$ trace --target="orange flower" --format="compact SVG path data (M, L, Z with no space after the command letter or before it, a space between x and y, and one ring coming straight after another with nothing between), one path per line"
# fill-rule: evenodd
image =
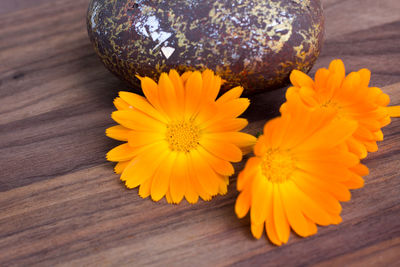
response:
M341 222L341 206L339 201L349 201L351 196L348 190L363 187L363 180L361 176L368 174L368 169L359 162L359 158L348 150L344 142L355 133L358 127L356 121L343 119L337 121L337 109L328 107L324 109L311 109L305 106L298 94L293 94L290 101L285 106L285 111L281 116L266 123L263 134L258 139L254 149L255 156L248 160L243 171L239 174L237 182L237 189L241 192L236 201L235 212L239 218L244 217L250 209L251 230L254 238L261 238L264 226L270 241L276 245L280 245L288 241L291 228L302 237L313 235L317 232L316 224L323 225L337 224Z
M381 128L387 125L391 122L390 116L400 116L400 107L387 107L390 101L389 96L376 87L369 87L370 77L370 71L366 69L362 69L357 72L352 72L345 78L345 68L342 60L333 60L330 64L329 69L323 68L318 70L315 75L315 81L305 74L299 71L295 70L291 73L290 78L293 86L288 89L286 95L287 101L290 102L295 95L299 95L302 100L308 107L324 109L329 107L337 110L337 119L343 118L354 120L359 124L354 134L346 141L349 150L361 158L365 158L368 152L373 152L378 150L376 141L383 141L383 135ZM281 106L281 112L285 112L286 104Z
M230 175L235 172L231 162L239 162L242 158L242 151L254 145L256 139L252 136L239 131L247 125L247 120L238 118L247 108L250 100L240 97L244 88L238 86L227 92L216 100L221 84L221 79L209 70L202 72L188 72L180 76L174 69L168 73L161 74L158 84L151 79L139 77L145 97L133 93L121 92L114 102L118 111L112 112L112 118L121 125L108 128L106 133L109 137L126 142L107 153L107 160L118 162L115 169L128 188L134 188L140 185L139 194L144 199L150 195L155 202L166 196L168 203L180 203L184 196L189 203L197 203L199 196L205 200L210 200L212 196L226 193Z

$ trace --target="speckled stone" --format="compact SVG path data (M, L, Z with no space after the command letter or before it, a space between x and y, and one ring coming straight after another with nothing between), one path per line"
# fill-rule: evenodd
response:
M209 68L215 71L227 81L225 89L239 84L245 87L247 93L251 93L274 89L286 85L291 70L299 69L305 72L309 71L317 58L322 45L324 22L321 3L316 0L200 0L91 0L87 16L88 33L97 53L107 68L136 87L140 86L135 74L157 78L161 72L174 68L180 71Z

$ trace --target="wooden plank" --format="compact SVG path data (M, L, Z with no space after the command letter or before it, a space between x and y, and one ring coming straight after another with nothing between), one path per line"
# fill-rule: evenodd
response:
M109 265L239 265L316 265L320 266L357 265L395 265L399 262L400 196L399 170L400 162L400 120L396 119L384 130L385 140L379 143L379 151L370 155L364 162L371 170L364 188L353 192L351 201L343 204L343 223L337 226L320 227L318 235L303 240L292 233L289 243L279 248L272 246L264 237L255 241L250 234L249 218L238 220L233 211L236 196L236 175L230 179L229 193L225 196L218 196L212 201L190 205L186 203L177 206L141 199L135 190L127 190L112 171L113 164L105 162L104 154L118 143L105 137L104 130L111 125L112 100L119 90L130 90L102 66L93 51L86 34L85 17L88 0L43 0L37 1L17 0L0 1L0 102L0 266ZM392 104L400 104L400 2L396 0L384 1L358 0L351 1L325 0L327 37L323 51L311 74L319 67L326 67L333 58L343 58L348 72L364 67L372 70L372 84L383 88L392 97ZM255 96L245 115L251 122L246 131L255 135L267 120L277 115L286 90L282 89ZM237 172L243 168L242 163L235 166Z

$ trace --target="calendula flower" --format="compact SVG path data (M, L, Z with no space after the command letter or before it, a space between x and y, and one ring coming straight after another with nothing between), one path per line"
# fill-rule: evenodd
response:
M298 95L294 95L290 102L286 104L285 111L281 116L266 123L263 134L258 139L254 149L255 156L248 160L243 171L238 175L237 188L240 192L235 205L235 212L239 218L244 217L250 209L251 231L255 238L260 238L263 232L264 227L269 238L276 246L288 242L291 228L300 236L305 237L315 234L317 230L316 224L321 225L337 224L341 222L341 208L340 201L349 201L351 196L349 189L359 188L363 186L363 180L361 176L368 174L368 169L360 163L359 158L348 150L344 142L355 133L358 127L357 122L350 120L336 120L337 110L333 108L328 108L320 110L313 110L305 106Z
M383 141L383 135L381 128L387 125L391 122L391 116L399 116L400 112L400 107L387 107L390 101L389 96L376 87L369 87L371 72L366 69L362 69L357 72L352 72L346 78L344 63L340 60L333 60L330 64L329 69L322 68L318 70L315 75L315 81L301 71L295 70L291 73L290 78L293 86L288 89L286 95L288 103L293 95L298 94L304 103L311 108L319 108L323 109L328 107L336 109L338 113L337 118L342 118L354 120L359 124L354 134L345 142L350 150L361 158L365 158L368 152L374 152L378 150L377 141ZM286 105L281 106L281 112L284 112Z
M227 92L216 100L220 90L221 78L209 70L202 72L187 72L180 76L174 69L168 73L161 73L158 84L148 77L139 77L145 97L130 92L120 92L114 103L118 111L112 112L112 117L119 125L107 129L106 133L108 137L127 142L108 152L107 159L118 163L115 168L115 172L121 175L121 179L128 188L134 188L139 186L139 195L144 198L150 196L155 202L166 196L168 203L180 203L184 196L189 203L197 203L199 196L204 200L210 200L212 196L226 193L230 175L235 172L231 162L238 162L242 160L242 151L254 145L256 139L251 135L240 132L248 123L246 119L238 118L249 106L249 100L245 98L240 98L243 91L243 87L237 87Z

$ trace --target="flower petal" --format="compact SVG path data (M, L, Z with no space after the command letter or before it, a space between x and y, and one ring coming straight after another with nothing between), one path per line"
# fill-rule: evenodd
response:
M228 91L220 97L217 99L216 103L219 104L226 103L232 100L239 98L243 92L244 88L240 86L238 86Z
M172 170L173 167L177 156L177 152L171 152L165 159L165 160L161 162L154 176L153 181L151 187L151 196L154 201L158 201L162 199L166 194L168 190L170 183L171 176Z
M275 184L274 186L273 199L273 212L274 224L276 228L277 235L279 239L283 243L287 243L290 233L290 227L288 221L286 217L282 200L282 197L280 191L280 184Z
M239 218L243 218L248 212L250 207L251 201L251 190L249 189L244 189L239 195L236 201L235 206L235 212L238 217ZM266 203L266 205L269 205L269 203Z
M162 73L160 77L158 85L159 89L158 94L159 92L159 97L160 103L163 109L170 117L175 118L181 115L183 110L179 110L179 106L175 89L173 84L169 77L167 73Z
M177 71L172 69L169 73L169 77L174 86L177 99L177 105L182 108L180 109L182 113L184 111L184 107L185 91L183 81L179 75Z
M185 154L186 153L181 152L179 153L178 151L177 156L175 162L173 166L172 172L170 180L170 191L172 199L175 203L180 203L182 200L186 192L187 187L187 183L189 179L188 174L188 159Z
M251 231L253 235L254 238L259 239L260 239L261 236L263 232L264 225L263 223L259 224L253 224L252 222L251 227Z
M218 114L215 114L214 118L208 121L204 122L201 126L201 128L205 128L212 127L216 124L218 124L227 119L231 119L235 118L239 116L247 109L250 104L250 101L246 98L239 98L219 105L219 109L217 113Z
M252 192L251 197L252 195L251 201L252 205L250 213L251 223L258 225L263 224L267 217L268 213L268 197L272 191L272 184L268 183L266 179L262 175L258 175L253 179L252 186Z
M131 129L129 129L123 126L119 125L115 126L113 126L107 129L106 130L106 136L107 136L113 139L121 141L128 141L128 136Z
M240 162L242 159L242 151L236 146L230 143L226 142L222 142L215 140L206 138L202 138L200 141L200 145L212 154L224 160L230 161L233 162Z
M150 195L152 182L153 181L153 177L151 177L145 181L141 184L139 188L139 192L138 192L140 197L145 198L146 198Z
M162 161L168 156L169 150L166 144L162 143L157 144L159 145L150 146L133 160L129 164L122 173L121 178L122 181L126 181L126 186L129 188L134 188L141 184L149 178L152 177Z
M138 147L155 143L166 139L165 135L164 133L154 132L143 132L131 131L128 136L128 142L131 147Z
M282 198L286 216L291 227L298 235L305 237L311 235L306 219L302 213L297 201L295 187L292 181L288 181L287 183L282 183L280 186L280 191Z
M117 174L121 174L123 171L127 166L130 162L132 160L126 160L128 161L124 161L118 162L114 168L115 173Z
M237 190L240 191L244 190L244 189L248 182L253 180L253 179L261 170L260 171L261 158L257 157L252 157L247 160L244 170L241 171L238 176L237 183Z
M197 71L194 71L189 77L185 85L185 111L189 116L189 118L195 114L197 112L201 99L203 84L201 73Z
M210 195L211 196L217 195L219 190L218 185L216 173L215 173L204 159L199 153L197 150L191 150L189 156L190 154L191 163L196 174L197 179L199 183L206 193Z
M309 76L302 72L297 70L293 70L290 75L290 80L293 85L300 88L301 86L309 87L313 88L314 82Z
M201 155L216 172L222 175L226 176L230 176L234 174L234 169L231 163L230 162L219 158L210 153L203 148L202 147L198 147L198 151Z
M131 106L125 101L119 97L118 97L114 99L113 103L114 105L117 109L118 110L127 110L131 108Z
M132 107L137 109L151 117L156 119L162 122L166 123L168 122L166 118L157 110L143 97L137 94L121 91L118 95Z
M206 130L210 132L222 132L239 131L245 128L248 124L248 123L247 119L241 118L235 118L233 119L228 119L221 121L217 124L214 124L205 129Z
M123 126L127 128L139 131L146 131L148 132L153 131L157 131L161 132L165 131L165 124L162 123L150 117L139 111L133 110L125 110L123 111L114 111L112 114L112 118L117 122Z
M161 107L159 98L158 94L158 87L157 83L153 80L147 77L141 78L140 76L142 90L146 98L151 104L154 108L161 112L162 112L162 108Z
M249 147L251 147L255 145L257 139L253 136L249 134L241 132L224 132L222 133L209 133L205 135L206 137L210 139L217 140L220 142L228 142L233 144L240 148Z
M131 147L126 143L125 143L114 148L107 153L106 157L108 161L118 162L119 161L126 161L130 160L135 156L137 155L138 151L139 150Z

